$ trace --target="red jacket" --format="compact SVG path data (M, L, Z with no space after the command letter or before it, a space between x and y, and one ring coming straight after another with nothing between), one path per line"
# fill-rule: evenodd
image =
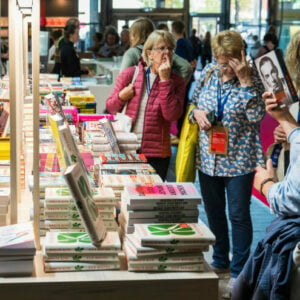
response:
M183 110L185 91L185 83L181 76L172 73L169 81L160 82L158 76L154 82L147 103L144 124L144 128L141 148L141 152L149 157L159 157L163 158L171 156L170 137L170 122L178 120L181 116ZM109 113L115 114L121 112L126 102L122 101L118 97L119 92L131 82L136 67L128 67L119 74L112 92L106 101L106 108ZM145 77L144 65L141 61L138 66L139 70L136 80L133 84L135 89L135 95L128 103L126 111L126 115L131 116L134 125L137 116L138 110L141 100Z

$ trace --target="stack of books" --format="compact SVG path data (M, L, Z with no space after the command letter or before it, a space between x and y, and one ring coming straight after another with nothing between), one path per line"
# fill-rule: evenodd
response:
M146 185L140 184L132 184L124 186L124 191L121 198L121 213L119 216L119 221L123 235L126 233L134 233L134 224L161 223L172 223L176 222L189 223L197 223L198 219L198 204L200 204L201 198L198 191L193 183L178 183L166 183Z
M192 271L204 272L204 266L203 251L208 251L208 246L215 243L215 238L207 226L202 223L179 223L157 224L135 224L135 234L127 234L124 246L128 264L128 271L158 271L162 272L169 271L183 272Z
M21 224L7 225L9 226L0 227L0 276L28 276L32 275L33 271L33 261L36 251L34 239L33 227L31 223L19 223Z
M47 232L44 243L44 268L45 272L86 271L111 270L120 269L119 254L121 247L120 240L117 232L107 232L105 238L99 247L93 245L87 233L63 232Z
M0 226L4 226L9 224L10 218L9 219L10 209L10 188L0 188Z
M91 94L90 95L82 94L79 94L75 95L69 95L68 99L71 105L77 107L79 113L85 113L89 114L96 113L96 105L95 96Z
M69 188L46 188L44 204L44 220L46 230L61 231L75 231L82 232L86 230L80 216ZM117 231L117 225L114 218L116 201L112 189L102 188L92 189L94 202L102 219L107 231Z

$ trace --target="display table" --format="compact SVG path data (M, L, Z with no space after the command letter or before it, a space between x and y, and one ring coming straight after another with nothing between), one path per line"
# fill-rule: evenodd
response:
M197 272L144 273L121 271L107 271L44 273L42 269L42 256L37 254L35 263L36 277L8 278L0 278L0 285L1 299L10 300L70 300L105 299L109 300L120 299L164 300L171 299L181 299L191 300L195 299L208 300L214 300L218 299L218 276L213 272L209 271L201 273Z

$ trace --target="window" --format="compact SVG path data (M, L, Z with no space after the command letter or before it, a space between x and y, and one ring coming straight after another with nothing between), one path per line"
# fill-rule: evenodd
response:
M220 13L221 11L221 0L201 0L203 1L197 0L190 0L190 14L195 15L195 14L204 13Z

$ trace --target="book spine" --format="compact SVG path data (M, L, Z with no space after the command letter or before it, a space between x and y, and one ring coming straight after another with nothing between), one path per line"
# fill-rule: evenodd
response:
M161 272L168 271L172 271L181 272L179 271L186 272L193 272L197 271L200 272L204 271L204 266L202 263L196 264L181 264L183 265L177 264L168 265L164 264L152 264L154 265L148 264L132 264L130 261L128 264L128 271L157 271Z
M44 256L44 261L47 262L74 262L78 261L87 262L117 262L119 261L118 256L113 254L92 255L81 254L63 255L59 255L55 254L55 255Z
M112 270L119 269L120 267L119 263L80 263L66 263L62 262L52 263L54 262L46 263L48 262L44 263L44 268L45 272L59 272L74 271L78 272L83 271L87 271L108 270Z

